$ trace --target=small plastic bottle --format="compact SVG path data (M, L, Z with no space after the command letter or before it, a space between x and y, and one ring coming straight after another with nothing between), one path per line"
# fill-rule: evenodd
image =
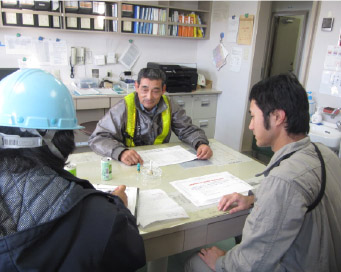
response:
M311 117L311 122L314 124L321 124L322 122L322 108L320 107L319 106L317 110Z
M310 92L307 92L308 99L309 105L309 114L311 118L312 116L315 112L316 103L315 102L312 96L312 92L308 91Z

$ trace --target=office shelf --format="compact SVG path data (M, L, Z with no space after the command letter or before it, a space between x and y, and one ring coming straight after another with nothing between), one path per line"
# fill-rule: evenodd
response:
M20 1L11 1L1 0L0 5L0 27L5 28L21 27L48 28L70 31L105 32L116 34L158 37L165 37L202 40L209 39L210 33L211 9L212 1L126 1L46 1L35 1L33 6L22 6ZM37 6L37 2L47 4L42 8Z

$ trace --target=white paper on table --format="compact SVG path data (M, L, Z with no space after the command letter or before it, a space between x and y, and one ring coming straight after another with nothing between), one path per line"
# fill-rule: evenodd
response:
M213 152L213 156L208 160L214 165L224 165L238 163L252 161L252 159L247 156L235 151L231 150L227 148L221 144L214 142L209 144Z
M151 190L144 190L140 191L139 196L138 208L137 213L137 223L143 227L155 222L173 219L188 218L186 211L178 204L166 194L163 190L159 189L155 189Z
M84 153L79 153L73 154L69 157L67 162L75 164L79 164L87 162L92 162L97 163L99 164L102 157L103 156L98 155L93 152L82 152Z
M135 187L126 187L125 193L126 193L128 200L128 208L135 217L136 215L136 207L138 199L139 192L139 188ZM98 190L109 193L110 192L114 191L118 186L113 185L99 184L93 184L93 185L97 191Z
M150 150L138 151L138 154L142 157L143 161L148 162L146 161L151 161L158 166L163 166L182 163L185 162L194 160L198 157L194 154L188 151L182 147L180 146L173 146L175 147L171 147L155 149Z
M238 178L227 172L221 172L223 173L218 173L197 177L171 182L174 187L196 206L202 206L211 204L218 203L220 199L223 195L230 194L235 192L240 193L245 193L254 188L244 181Z

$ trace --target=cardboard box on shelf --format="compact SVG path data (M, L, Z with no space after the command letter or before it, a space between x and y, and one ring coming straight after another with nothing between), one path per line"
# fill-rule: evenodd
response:
M204 86L197 85L197 90L204 89L212 89L212 84L214 83L210 80L206 79L206 85Z

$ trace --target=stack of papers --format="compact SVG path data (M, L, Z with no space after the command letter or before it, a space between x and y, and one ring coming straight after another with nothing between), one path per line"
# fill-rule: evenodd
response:
M126 187L125 193L126 193L128 200L128 208L132 214L132 215L136 216L137 210L137 205L139 193L139 188L135 187ZM97 184L93 186L95 187L95 189L105 192L110 193L114 191L118 186L108 185L101 184Z
M148 190L139 191L139 188L135 187L127 187L125 192L126 192L128 199L128 208L135 217L137 217L137 224L145 227L153 223L161 221L184 218L188 218L186 211L178 204L172 199L162 190L158 189ZM113 185L108 185L98 184L93 186L98 190L100 190L108 193L113 191L118 187Z
M163 166L182 163L184 162L191 161L197 159L197 158L196 154L194 154L188 151L180 146L173 146L175 147L161 148L155 149L142 151L138 151L139 156L140 155L144 162L153 161L158 167Z
M137 218L137 223L143 227L155 222L176 219L184 218L188 218L186 211L178 204L166 194L163 190L159 189L155 189L151 190L146 190L140 191Z
M211 204L218 203L222 196L236 192L239 193L246 193L253 188L249 184L227 172L223 172L192 178L171 182L171 185L174 187L190 201L196 206L203 206Z

